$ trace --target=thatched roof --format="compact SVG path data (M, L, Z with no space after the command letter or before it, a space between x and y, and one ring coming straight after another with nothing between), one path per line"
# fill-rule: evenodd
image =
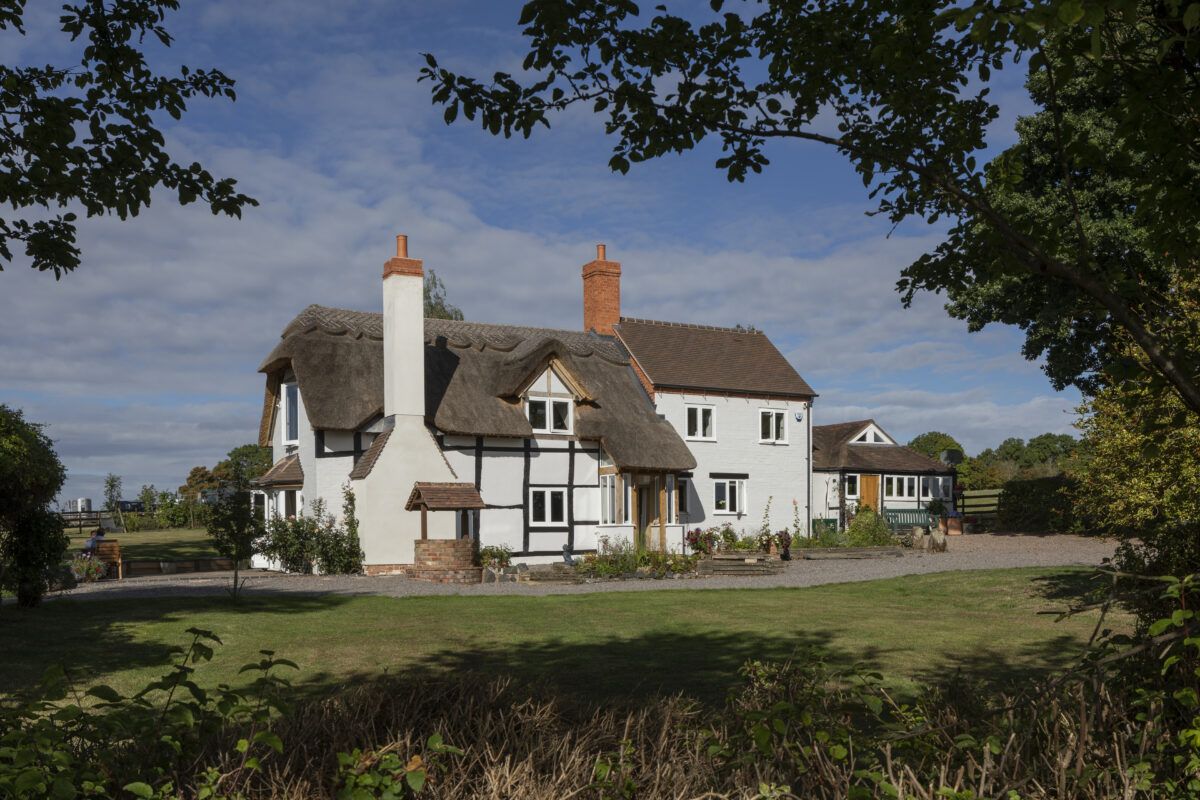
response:
M816 394L762 331L626 318L622 318L615 328L617 336L657 390L665 388L699 391L707 390L751 395L811 398Z
M851 441L869 425L879 426L873 419L812 427L814 469L859 471L868 473L877 472L931 473L950 474L954 469L905 446L894 444L861 443Z
M451 434L519 438L533 435L518 393L525 382L551 362L557 363L586 396L576 405L575 432L580 439L600 440L617 465L627 469L681 471L695 466L694 458L673 428L657 416L624 355L612 339L586 332L427 319L425 323L426 419L439 430ZM354 430L383 411L382 314L312 306L306 308L284 330L282 340L258 369L274 381L290 365L297 379L310 425L315 429Z

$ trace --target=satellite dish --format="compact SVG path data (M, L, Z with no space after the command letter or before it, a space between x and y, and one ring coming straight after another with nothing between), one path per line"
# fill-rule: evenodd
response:
M939 460L948 465L955 466L963 461L963 454L960 450L954 449L947 449L940 452Z

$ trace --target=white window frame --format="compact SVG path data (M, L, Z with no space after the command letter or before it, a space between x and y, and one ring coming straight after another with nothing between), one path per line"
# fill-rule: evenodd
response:
M884 500L890 499L901 500L917 500L919 495L919 489L916 476L908 475L889 475L884 477ZM897 487L903 490L897 493Z
M715 515L742 516L748 504L745 486L747 481L743 479L719 479L714 482L713 507ZM726 509L718 509L717 489L721 486L725 486L726 498ZM730 486L735 490L732 496L736 498L736 508L729 508Z
M861 485L861 474L846 474L844 483L846 499L858 499ZM852 478L855 486L852 492L851 492L849 483Z
M759 412L759 443L766 444L788 444L787 431L787 412L783 410L766 408L761 408ZM764 415L771 415L771 430L774 438L762 438L762 427Z
M951 478L947 476L928 475L921 477L921 500L927 500L935 498L949 499L952 495L952 485Z
M282 439L284 446L299 444L299 400L298 383L294 381L284 382L281 394L282 400L282 418L283 422ZM289 438L291 423L293 415L295 420L296 438ZM290 396L294 390L296 401L290 402Z
M676 481L675 476L669 474L666 479L665 497L666 503L666 524L676 524L676 518L675 499Z
M717 436L715 424L715 407L711 405L693 404L685 404L685 439L692 441L717 441ZM703 421L705 412L708 412L710 436L703 436L704 425ZM694 409L696 420L696 434L691 434L692 413Z
M599 476L600 498L600 526L619 525L618 515L619 507L617 501L617 474L605 474Z
M566 526L567 522L567 492L566 488L546 487L531 487L529 495L530 527ZM546 514L546 519L539 521L534 519L534 497L538 494L543 494ZM562 496L562 518L557 520L552 517L553 504L552 497L555 493Z
M565 398L551 397L527 397L525 401L525 410L526 418L530 423L534 433L557 434L569 435L573 433L573 401ZM539 428L533 426L530 413L530 406L535 403L542 404L545 410L545 427ZM563 404L567 406L566 421L568 425L564 428L554 428L554 404Z

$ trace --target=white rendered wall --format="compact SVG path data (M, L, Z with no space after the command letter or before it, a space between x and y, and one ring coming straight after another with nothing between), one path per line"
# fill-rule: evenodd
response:
M686 520L682 520L688 528L720 525L729 522L734 528L747 534L758 533L767 502L771 498L770 527L776 531L793 525L793 499L797 504L802 529L806 528L810 486L808 469L810 449L808 437L810 408L807 402L656 392L655 399L656 410L671 423L696 458L697 465L692 471L692 488ZM747 473L745 511L739 515L714 512L714 480L709 473ZM715 442L687 438L687 406L691 404L712 407ZM760 410L783 410L786 419L787 444L760 444ZM804 416L799 422L795 417L797 411Z
M840 512L838 481L840 475L836 472L813 472L813 518L836 518Z
M415 482L442 482L459 480L448 466L421 417L398 415L390 437L369 475L352 483L358 500L357 514L360 524L359 533L366 564L413 564L413 542L421 536L421 515L419 511L405 511L405 505ZM451 539L456 537L455 514L450 512L430 512L428 516L428 538Z

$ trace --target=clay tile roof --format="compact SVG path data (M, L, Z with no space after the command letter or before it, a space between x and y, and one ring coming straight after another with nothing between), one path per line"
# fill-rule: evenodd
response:
M365 478L370 473L386 444L392 430L389 428L376 436L368 449L359 460L350 473L349 478L353 480Z
M298 454L293 454L277 461L264 475L252 482L260 486L302 485L304 481L304 474L300 462Z
M814 397L815 393L763 332L759 331L622 318L615 329L618 338L655 387L798 397Z
M870 425L882 428L872 419L821 426L814 426L812 430L813 450L813 468L818 469L844 469L868 472L909 472L950 474L954 469L907 447L894 444L858 443L852 441L863 429Z
M481 509L486 507L476 487L470 483L438 482L416 482L405 507L407 511L423 506L431 511L444 510Z

